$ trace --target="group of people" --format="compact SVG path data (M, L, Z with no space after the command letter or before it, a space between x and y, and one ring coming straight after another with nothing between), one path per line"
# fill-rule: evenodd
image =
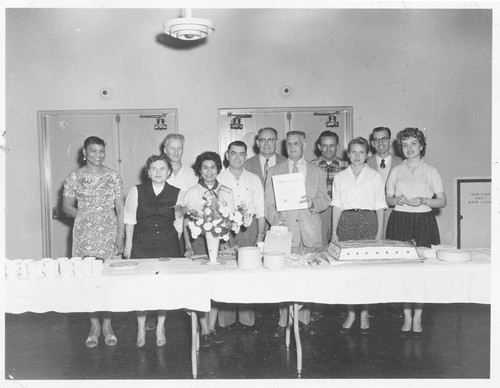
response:
M306 133L292 130L286 134L285 144L288 158L276 153L278 134L274 128L266 127L258 131L256 143L259 152L247 160L247 144L241 141L231 142L225 153L229 165L224 171L220 155L209 150L198 155L192 168L182 164L185 137L180 134L169 134L164 141L162 154L149 157L145 167L150 180L131 188L124 202L123 183L118 173L104 166L105 144L102 139L92 136L86 139L83 146L84 166L70 173L64 184L63 210L75 219L73 230L73 256L94 256L106 259L120 255L127 259L191 256L208 253L205 235L192 239L183 208L201 211L206 194L216 196L231 208L244 204L254 216L252 224L232 236L227 243L228 247L254 246L263 241L266 232L272 225L286 225L292 234L292 253L303 254L320 250L333 241L391 239L405 241L414 240L419 247L440 243L439 231L432 209L447 206L442 180L437 170L424 161L426 142L424 134L416 128L406 128L398 133L395 142L405 160L391 153L391 130L385 127L376 127L369 137L375 153L370 157L370 143L361 137L350 140L347 151L348 162L337 156L339 139L336 133L328 130L321 133L316 146L321 155L313 161L305 161ZM254 306L212 302L211 310L200 315L201 337L200 346L206 347L223 341L215 329L217 320L220 327L235 325L237 317L243 328L257 333ZM307 209L277 211L272 176L302 172L305 178L305 194L301 199ZM114 346L118 342L111 325L111 312L90 314L90 331L85 344L90 348L97 346L102 332L106 346ZM421 317L423 305L403 304L404 319L401 334L422 333ZM315 314L317 305L304 304L299 311L299 325L308 335L316 334L309 323L322 315ZM147 311L137 311L137 347L146 345ZM157 311L156 334L156 344L160 347L166 344L164 324L166 311ZM287 307L283 304L279 309L279 321L273 337L284 337L288 316ZM340 331L348 334L356 319L355 306L348 306L346 318ZM360 327L362 334L369 331L368 305L362 305L360 316Z

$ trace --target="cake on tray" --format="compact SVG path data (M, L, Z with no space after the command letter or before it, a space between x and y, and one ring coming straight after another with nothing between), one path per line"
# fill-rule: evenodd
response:
M351 240L333 243L331 242L326 253L337 261L350 262L362 262L366 261L373 262L379 261L408 260L420 260L417 249L413 244L406 242L391 240Z

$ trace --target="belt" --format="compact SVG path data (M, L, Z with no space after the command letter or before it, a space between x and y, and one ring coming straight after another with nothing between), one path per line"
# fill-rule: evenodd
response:
M358 208L354 209L346 209L342 211L349 212L375 212L375 210L361 209L357 209Z

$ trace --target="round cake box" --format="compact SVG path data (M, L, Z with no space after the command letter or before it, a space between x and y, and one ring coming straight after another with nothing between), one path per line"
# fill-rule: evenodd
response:
M238 258L237 260L239 269L256 269L262 267L262 263L261 252L259 247L243 247L238 249Z
M285 253L283 252L265 252L264 255L264 267L271 269L280 268L284 267L285 265L286 260Z

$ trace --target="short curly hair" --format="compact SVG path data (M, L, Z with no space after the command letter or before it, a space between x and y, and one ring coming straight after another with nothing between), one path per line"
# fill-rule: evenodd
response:
M402 141L413 137L417 139L422 147L420 151L420 155L421 157L425 156L426 150L426 139L424 133L417 128L408 127L400 131L397 135L396 140L400 153L404 155L402 148Z
M201 171L201 167L203 162L209 160L214 161L217 168L217 173L219 173L222 169L222 164L220 156L215 152L210 151L206 151L201 154L197 156L195 163L193 167L195 174L200 178L202 178Z
M159 155L152 155L147 159L146 164L146 170L149 170L152 163L159 161L164 161L167 165L169 172L167 179L169 178L172 172L172 166L171 162L169 158L166 154L163 154Z

